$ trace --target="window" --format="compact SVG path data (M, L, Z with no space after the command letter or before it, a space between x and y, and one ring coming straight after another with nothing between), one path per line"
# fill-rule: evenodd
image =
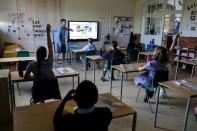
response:
M167 2L167 6L166 11L171 12L172 11L176 11L174 10L178 11L182 10L182 8L183 0L168 0Z
M144 34L147 35L160 35L161 33L161 24L162 18L160 17L147 17L145 21L145 29Z
M149 14L161 12L163 8L163 4L161 3L152 3L147 6L147 11L145 11Z

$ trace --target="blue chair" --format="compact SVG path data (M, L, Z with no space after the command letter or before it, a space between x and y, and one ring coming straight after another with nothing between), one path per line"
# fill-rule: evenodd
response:
M23 50L17 52L17 57L29 57L29 51Z
M79 48L81 47L77 44L69 44L68 46L68 50L70 57L70 64L72 60L73 59L71 54L72 52L70 51L75 50L81 49ZM75 59L75 58L74 57L74 59Z

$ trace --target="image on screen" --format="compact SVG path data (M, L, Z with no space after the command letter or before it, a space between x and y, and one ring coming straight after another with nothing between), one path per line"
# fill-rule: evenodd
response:
M92 39L97 41L98 39L98 22L88 21L69 21L68 24L69 28L73 30L74 31L69 31L69 41L81 41L89 39L87 38L92 38Z

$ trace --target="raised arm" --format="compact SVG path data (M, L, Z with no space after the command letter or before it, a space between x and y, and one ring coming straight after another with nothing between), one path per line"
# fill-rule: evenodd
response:
M47 39L48 53L49 51L48 56L48 60L49 58L52 62L53 60L53 54L52 43L50 33L51 29L51 25L49 24L48 23L46 27L47 35Z
M73 31L73 29L67 28L65 26L65 29L69 31Z

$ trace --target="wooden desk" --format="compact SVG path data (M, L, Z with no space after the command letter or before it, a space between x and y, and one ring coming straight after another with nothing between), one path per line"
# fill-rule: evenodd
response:
M86 60L88 60L93 61L94 65L93 64L94 72L94 85L95 83L95 66L96 62L98 62L106 60L106 58L104 58L98 55L93 55L95 56L86 56ZM86 65L84 66L85 72L85 80L87 75L86 72Z
M161 82L159 83L160 87L159 85L157 92L158 91L157 97L156 100L155 118L154 121L154 127L156 127L158 109L159 101L159 95L161 86L164 87L165 87L176 92L177 93L187 98L187 104L185 113L184 122L183 126L182 131L186 131L188 117L189 111L190 106L191 98L197 97L197 90L189 90L188 88L184 87L181 86L174 83L174 81L169 81L165 82ZM196 83L197 85L197 77L189 79L186 79L187 83L188 82Z
M32 79L24 80L24 77L20 77L18 71L13 71L15 72L11 72L10 75L11 79L10 77L11 81L10 81L11 83L10 84L12 100L12 106L15 107L15 98L14 87L14 83L17 83L17 87L19 82L33 81L33 76ZM80 81L80 73L74 70L75 71L71 72L60 73L54 68L53 67L53 71L55 75L57 78L61 78L72 77L73 87L74 90L74 77L77 77L78 79L78 85ZM26 72L22 73L25 74L25 73Z
M32 61L36 60L36 57L15 57L13 58L0 58L0 64L3 63L11 63L11 62L15 63L21 61Z
M197 60L189 59L185 59L183 60L176 60L177 63L175 73L175 81L177 79L177 75L179 63L188 64L188 65L192 65L191 79L193 77L195 72L195 68L197 65ZM195 59L195 58L194 57L194 59Z
M141 63L137 63L139 64L126 64L116 65L112 65L112 70L117 70L121 72L121 89L120 96L120 100L122 100L122 96L123 86L123 80L124 74L136 72L138 72L137 68L138 70L138 66L139 67L145 64ZM110 81L110 93L112 93L112 78ZM114 71L111 71L111 79L113 74L112 72Z
M139 63L140 55L148 56L149 55L153 55L153 52L139 52L138 54L137 63Z
M56 110L60 103L60 102L55 101L57 102L52 102L48 103L31 105L22 107L16 107L13 112L13 125L14 131L54 131L53 120L54 115ZM123 103L122 102L123 106L118 107L116 110L112 111L112 114L113 118L117 118L129 115L133 115L133 118L132 131L135 131L136 129L136 125L137 113L135 110ZM100 94L107 97L110 99L118 100L115 97L109 94Z

